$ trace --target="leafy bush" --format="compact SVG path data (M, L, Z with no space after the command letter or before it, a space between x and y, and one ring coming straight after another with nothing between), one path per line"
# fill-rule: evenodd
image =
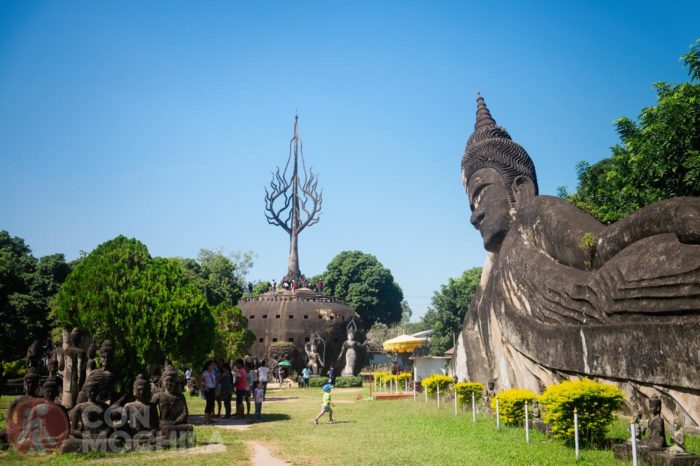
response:
M329 380L327 376L311 376L309 379L309 387L321 387L329 382ZM336 378L336 382L338 379L340 378Z
M471 402L473 393L475 401L481 400L485 388L483 384L476 382L463 382L457 384L452 387L452 391L456 393L458 398L458 402L460 406Z
M359 376L344 376L340 377L336 377L334 388L362 387L362 378ZM321 387L329 382L328 377L324 376L312 376L309 380L309 387Z
M524 423L524 410L525 403L531 403L538 397L533 391L525 389L509 389L498 394L492 398L490 404L494 410L496 406L496 399L499 399L499 412L501 417L507 425L519 425Z
M567 381L554 385L549 386L539 398L544 408L544 421L552 426L551 433L556 438L571 440L574 436L574 409L578 414L580 438L590 443L594 443L603 439L608 426L614 420L614 412L622 408L624 397L622 391L613 385L600 383L585 378L581 380Z
M448 388L454 381L451 377L444 375L438 374L434 374L422 380L421 385L427 390L429 395L432 396L436 395L438 385L442 393L446 392Z
M10 379L23 377L27 373L26 360L24 359L13 360L15 361L2 362L2 375L4 379Z

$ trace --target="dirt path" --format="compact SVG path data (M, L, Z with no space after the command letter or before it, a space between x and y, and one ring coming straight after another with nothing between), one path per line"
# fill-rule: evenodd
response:
M269 450L261 444L256 442L247 442L247 445L253 450L253 454L251 460L252 466L281 466L290 465L290 463L285 462L277 458L273 457Z

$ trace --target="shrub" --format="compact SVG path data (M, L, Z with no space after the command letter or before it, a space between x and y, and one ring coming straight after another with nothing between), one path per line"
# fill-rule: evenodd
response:
M17 378L23 377L28 371L25 359L19 359L14 361L2 362L2 375L4 379L8 379Z
M507 425L519 425L524 423L524 407L525 403L531 403L538 397L533 391L525 389L509 389L498 394L491 399L491 407L495 409L496 405L496 399L499 399L499 413L501 417Z
M334 387L339 388L358 387L362 387L362 378L359 376L343 376L341 377L336 377L335 383ZM321 387L329 382L328 377L324 376L312 376L309 380L309 387Z
M421 385L427 390L429 395L432 396L436 395L438 385L443 394L454 381L451 377L444 375L438 374L434 374L422 380Z
M329 382L329 380L327 376L311 376L309 379L309 387L321 387Z
M604 438L607 428L614 418L614 412L622 408L624 397L622 391L613 385L600 383L585 378L581 380L565 381L555 385L550 385L539 398L544 408L544 421L552 426L551 431L555 438L570 440L574 438L574 409L578 414L580 438L589 443L596 443Z
M457 384L452 387L452 391L456 393L458 398L458 402L460 406L471 402L473 393L476 402L481 399L485 388L483 384L476 382L463 382Z
M339 388L362 387L362 376L343 376L336 378L334 387Z

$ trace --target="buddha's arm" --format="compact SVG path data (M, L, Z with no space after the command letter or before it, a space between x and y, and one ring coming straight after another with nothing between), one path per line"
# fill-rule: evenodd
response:
M692 197L682 197L662 201L649 205L605 228L600 234L594 256L593 264L594 268L599 268L615 255L630 245L646 237L667 233L674 233L681 242L689 244L700 244L700 198Z

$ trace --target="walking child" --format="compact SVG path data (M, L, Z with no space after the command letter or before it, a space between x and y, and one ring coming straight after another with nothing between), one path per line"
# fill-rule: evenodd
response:
M254 400L255 408L254 421L261 421L261 414L262 406L264 399L265 395L265 391L260 381L255 382L254 395Z
M317 425L321 416L322 417L324 413L328 412L329 416L329 423L334 423L333 418L333 414L332 407L335 407L335 405L331 400L331 393L332 385L327 384L322 387L324 392L322 400L321 412L319 414L314 420Z

